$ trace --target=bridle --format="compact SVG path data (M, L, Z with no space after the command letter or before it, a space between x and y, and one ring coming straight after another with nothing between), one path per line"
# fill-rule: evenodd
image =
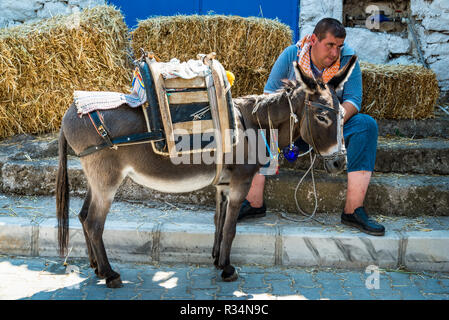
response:
M313 219L319 222L321 222L314 218L318 205L318 201L313 170L317 154L322 157L326 161L335 159L342 156L346 157L346 151L344 143L344 139L342 133L343 128L344 110L342 107L336 110L320 103L310 101L307 93L305 93L304 105L301 116L301 120L299 121L297 116L294 112L289 94L287 96L290 108L290 150L293 145L292 136L294 124L302 121L303 117L306 116L306 120L307 130L310 136L312 147L305 153L294 158L306 155L309 153L310 157L310 167L303 175L296 186L294 196L297 209L303 215L308 218L301 220L289 217L283 212L281 212L281 216L286 219L297 222L304 222ZM323 156L321 154L316 146L311 130L310 113L313 108L319 108L336 114L338 133L337 131L338 151L329 156ZM309 215L299 206L297 196L298 190L300 186L309 172L311 172L311 175L315 204L313 212ZM315 154L312 158L311 150L315 150Z
M344 110L341 106L338 111L325 105L315 102L310 101L307 93L305 93L304 105L301 116L301 121L305 115L306 117L306 123L308 132L311 140L312 148L308 148L310 150L302 155L310 153L310 166L299 181L295 189L294 195L296 206L299 212L308 218L300 220L289 217L283 212L281 212L281 216L286 219L297 222L304 222L313 219L319 222L321 222L314 218L318 205L318 200L317 196L314 176L313 169L317 154L322 157L326 161L335 159L342 156L346 157L346 151L344 143L344 139L342 135L344 114ZM316 146L311 130L310 115L312 108L319 108L336 114L338 133L337 131L338 151L329 156L322 156ZM297 194L300 186L309 172L311 172L311 175L315 204L313 212L309 215L302 209L298 203ZM290 118L290 146L292 146L292 118L294 122L298 122L297 116L294 114L289 94L287 96L291 111ZM315 154L312 158L311 150L315 150Z
M309 101L309 95L306 91L305 95L304 106L302 111L301 120L305 115L306 119L306 129L309 134L311 141L310 141L313 149L316 153L326 161L330 160L334 160L341 157L346 157L346 150L344 142L344 138L342 134L344 114L341 109L336 110L320 103ZM332 154L327 156L323 156L319 151L317 147L313 138L311 127L311 118L310 114L314 108L324 109L325 110L335 114L337 119L337 139L338 147L337 151ZM291 97L287 94L289 104L291 113L290 117L294 119L294 122L298 122L296 114L294 114L290 98ZM293 143L292 138L292 121L290 121L290 146Z

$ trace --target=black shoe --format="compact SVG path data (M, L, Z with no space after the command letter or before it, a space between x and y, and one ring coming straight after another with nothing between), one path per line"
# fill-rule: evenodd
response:
M265 202L264 202L262 207L258 208L255 208L251 206L249 202L245 199L240 209L237 221L240 221L244 219L251 218L257 218L264 217L266 214L266 207Z
M365 211L364 207L360 207L355 210L353 214L346 214L343 212L341 216L341 223L350 226L355 227L368 234L376 236L382 236L385 234L385 230L384 226L380 224L369 218Z

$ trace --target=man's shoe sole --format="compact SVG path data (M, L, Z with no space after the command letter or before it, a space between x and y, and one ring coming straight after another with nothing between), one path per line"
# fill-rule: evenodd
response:
M368 235L379 236L383 236L385 235L385 231L377 231L379 232L374 231L370 231L365 229L361 226L358 224L350 222L343 220L341 220L341 223L348 226L354 227L365 233L370 234Z

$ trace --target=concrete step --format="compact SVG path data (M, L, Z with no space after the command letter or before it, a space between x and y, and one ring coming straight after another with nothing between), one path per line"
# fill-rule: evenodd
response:
M412 138L440 137L442 138L449 139L449 116L445 114L437 112L435 118L431 119L417 120L396 120L382 119L376 120L378 125L378 131L380 136L394 136Z
M394 172L398 173L429 174L449 175L449 138L433 138L415 139L395 137L379 137L378 144L375 171L386 173ZM37 137L21 135L0 141L0 163L12 161L26 161L53 158L57 157L58 153L57 134L49 134ZM309 156L302 157L292 164L287 161L281 155L280 162L282 168L305 170L310 165ZM323 164L321 160L317 158L316 169L323 169Z
M399 216L449 216L449 176L433 175L418 175L386 173L374 173L366 196L365 205L372 214L379 214ZM52 159L34 161L17 161L4 163L1 170L0 192L29 195L55 195L55 178L57 170L57 159ZM168 194L160 193L136 184L127 177L116 194L116 199L153 200L161 200L174 204L178 203L199 204L213 207L215 202L215 189L211 186L195 192L179 194ZM296 205L294 199L295 189L303 173L296 170L282 169L279 175L268 177L265 192L265 197L267 204L271 209L279 211L283 210L292 213L297 212ZM344 205L346 189L346 173L335 176L330 176L324 173L316 172L315 176L318 201L318 212L340 212ZM71 191L74 195L83 195L86 191L86 180L78 159L73 157L69 162L69 175ZM314 200L312 182L309 174L298 191L299 204L310 212Z
M365 204L370 212L389 215L409 216L424 215L449 215L449 140L441 138L411 139L397 138L379 138L379 143L376 169L369 187ZM37 137L21 135L0 141L0 192L30 195L53 195L55 191L55 177L57 169L57 142L55 133ZM268 206L274 210L283 210L293 213L298 211L294 199L294 192L298 182L308 165L307 155L293 164L281 159L281 174L268 178L265 195ZM215 199L215 189L211 187L195 192L184 194L162 194L140 186L127 178L117 193L116 199L141 199L162 200L168 203L197 203L213 207ZM319 162L314 166L318 169L316 176L319 212L339 212L343 208L346 189L346 173L332 177L319 170L323 164ZM82 196L86 190L86 180L82 171L78 158L71 156L69 162L69 171L72 194ZM310 212L314 203L311 180L308 176L298 193L300 205Z
M437 138L413 139L394 137L387 138L383 137L379 137L376 157L375 172L391 173L389 172L401 173L424 174L430 174L449 175L449 139ZM310 156L306 155L291 163L281 157L280 162L280 166L284 168L304 170L308 169L310 165ZM324 168L322 159L317 158L315 168L320 169Z
M446 247L449 240L449 217L392 217L377 215L375 219L386 226L385 237L370 236L340 223L338 214L316 214L318 221L312 221L298 223L286 220L276 213L269 211L266 217L251 221L238 223L231 254L232 264L249 264L293 266L308 266L342 268L364 268L370 264L385 268L402 268L416 270L449 271L449 252ZM147 201L114 202L107 218L103 237L108 257L115 260L143 263L163 262L178 263L212 263L211 253L214 235L213 211L193 205L174 207L163 202ZM54 197L0 195L0 254L57 257L57 232L55 214ZM82 205L82 198L71 197L69 256L87 258L86 246L81 226L76 216Z
M367 210L373 214L379 214L397 216L449 216L449 176L397 174L373 173L364 203ZM279 175L271 177L266 184L265 195L267 205L273 206L280 210L291 212L297 212L296 204L294 200L295 190L302 174L298 175L297 171L289 170L281 170ZM347 178L346 174L331 176L321 173L316 173L315 180L318 202L318 212L339 212L343 210L346 197ZM309 175L298 189L297 196L299 205L309 212L313 211L314 197L312 180Z

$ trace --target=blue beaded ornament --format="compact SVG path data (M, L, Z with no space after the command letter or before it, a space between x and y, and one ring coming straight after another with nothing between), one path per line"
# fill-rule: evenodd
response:
M283 154L285 158L286 159L290 162L294 162L298 158L299 154L300 151L298 147L292 144L293 145L288 146L283 149Z

